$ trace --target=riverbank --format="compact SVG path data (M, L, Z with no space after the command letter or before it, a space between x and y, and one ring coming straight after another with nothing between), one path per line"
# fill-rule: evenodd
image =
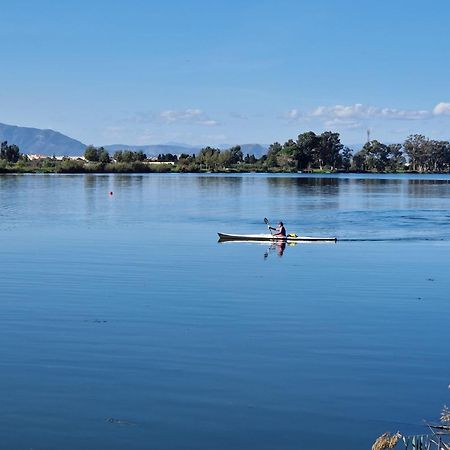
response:
M87 146L83 156L54 156L23 154L17 145L2 142L0 150L0 173L145 173L247 173L251 172L262 173L408 173L436 174L450 173L450 143L446 141L433 141L421 135L411 135L401 144L384 144L375 140L367 142L360 151L355 152L342 144L338 133L326 132L319 135L309 131L298 136L297 140L288 140L282 145L276 142L269 146L267 152L258 158L253 153L244 155L239 145L224 150L207 146L203 148L196 154L174 154L170 153L148 156L141 151L119 150L112 155L103 147Z
M266 167L255 164L240 163L231 167L211 168L192 165L188 166L170 162L149 162L141 161L128 163L118 162L103 163L69 159L65 160L56 160L49 158L44 160L34 161L20 161L16 163L9 163L0 160L0 174L24 174L28 173L45 174L83 173L90 174L109 174L120 173L124 174L164 173L230 173L243 174L247 173L290 174L294 173L313 174L391 174L448 174L448 171L425 171L421 172L404 170L400 171L379 171L314 169L299 171L292 168L274 167Z

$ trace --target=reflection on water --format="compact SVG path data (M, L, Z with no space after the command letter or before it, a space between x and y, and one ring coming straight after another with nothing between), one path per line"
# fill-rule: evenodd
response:
M286 243L284 242L275 242L277 243L272 243L266 250L264 253L264 259L268 259L266 258L268 257L270 252L275 251L276 251L276 254L280 257L282 257L286 248ZM295 242L294 245L296 245Z

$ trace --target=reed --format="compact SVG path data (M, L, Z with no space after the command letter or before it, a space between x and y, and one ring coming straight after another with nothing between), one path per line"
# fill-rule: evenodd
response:
M440 419L442 423L450 425L450 409L445 405L441 413Z
M387 432L377 438L372 447L372 450L380 450L391 449L395 447L398 441L401 437L400 433L398 431L396 434L392 435Z

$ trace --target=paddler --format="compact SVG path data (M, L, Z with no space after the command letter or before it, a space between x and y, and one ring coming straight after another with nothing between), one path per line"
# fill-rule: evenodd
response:
M280 221L275 229L275 227L269 227L270 230L274 230L276 233L273 234L274 237L279 237L284 238L287 236L286 231L286 230L282 221Z

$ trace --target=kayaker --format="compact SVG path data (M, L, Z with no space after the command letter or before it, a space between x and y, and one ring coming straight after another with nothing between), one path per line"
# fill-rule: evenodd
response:
M277 232L273 234L273 236L280 237L286 237L286 230L282 221L280 221L275 229L275 227L269 227L270 230L273 230Z

